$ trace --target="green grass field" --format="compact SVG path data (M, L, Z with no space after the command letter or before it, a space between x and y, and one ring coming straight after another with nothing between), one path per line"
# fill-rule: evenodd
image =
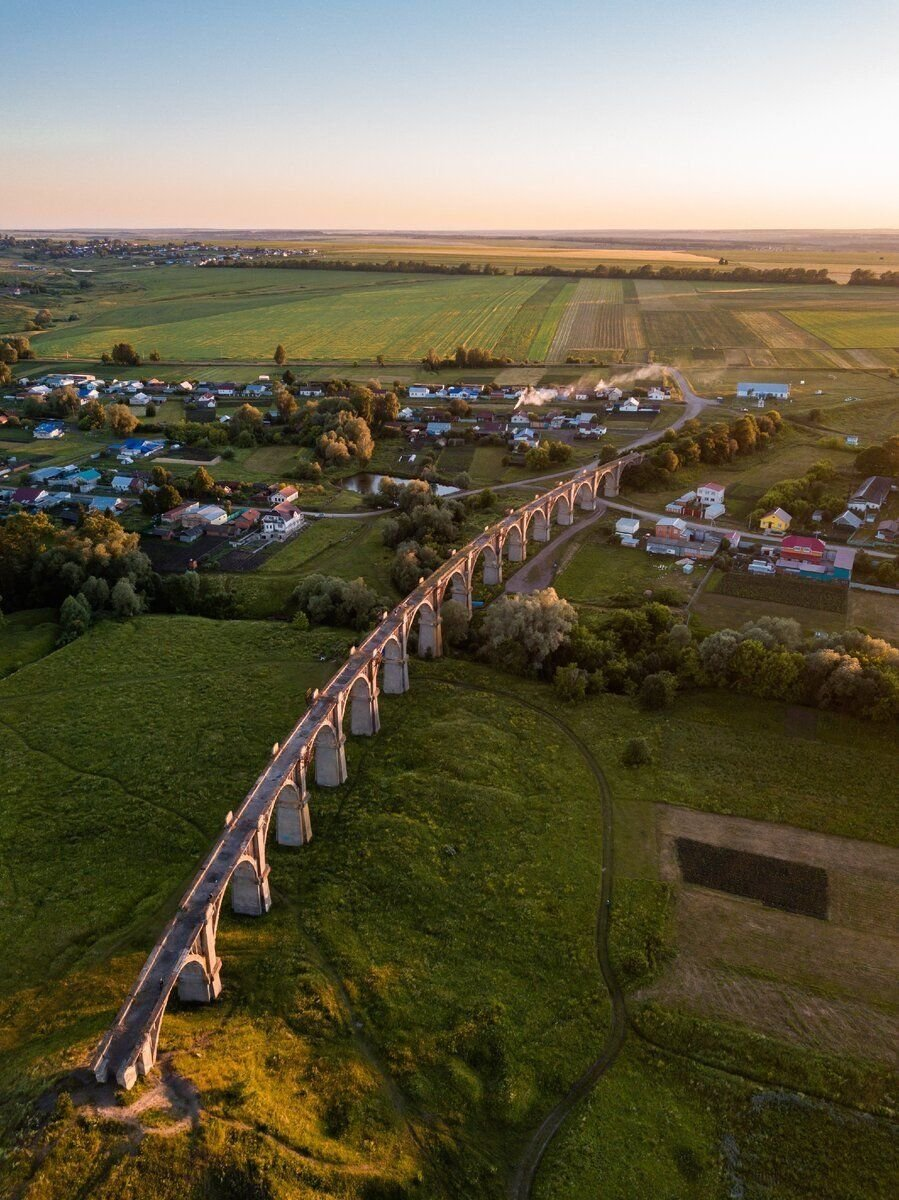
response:
M693 575L687 576L669 560L661 560L637 548L623 548L612 536L608 525L592 529L578 544L555 580L554 585L559 594L577 603L602 606L610 604L615 596L641 594L663 588L680 594L685 602L694 591L705 570L700 564Z
M53 650L59 633L55 609L35 609L0 617L0 677L10 674L32 662L38 660Z
M240 1195L368 1200L372 1197L501 1197L522 1139L601 1047L608 1009L592 954L600 850L597 789L564 725L588 740L623 805L659 799L896 843L895 820L872 783L893 761L892 735L820 713L816 742L793 738L782 707L718 693L685 697L668 713L647 715L625 698L606 696L562 712L549 689L453 660L415 666L409 696L382 699L382 734L348 741L350 783L312 795L314 841L300 853L271 847L273 910L263 921L224 917L218 939L226 988L221 1003L197 1012L171 1006L160 1043L166 1071L189 1077L198 1090L198 1130L180 1132L166 1095L150 1093L143 1140L122 1154L126 1126L63 1102L37 1139L0 1162L0 1186L47 1199ZM282 626L155 616L97 627L89 636L0 682L1 755L7 805L2 844L3 880L0 1113L7 1130L22 1121L33 1098L85 1060L214 832L299 711L305 689L332 670L343 640L337 633L302 635ZM831 1130L827 1111L806 1111L801 1129L758 1101L758 1086L643 1054L634 1045L551 1150L539 1195L630 1197L664 1179L670 1196L720 1196L722 1134L740 1135L742 1176L757 1190L785 1153L795 1158L785 1195L811 1197ZM861 1171L882 1152L880 1127L860 1125L840 1143L841 1169ZM658 764L635 772L618 765L622 745L637 732L651 739ZM562 729L521 700L562 716ZM71 678L91 703L71 704ZM31 719L34 696L42 697L40 730ZM755 786L745 789L745 763L752 760ZM134 696L153 704L152 724Z

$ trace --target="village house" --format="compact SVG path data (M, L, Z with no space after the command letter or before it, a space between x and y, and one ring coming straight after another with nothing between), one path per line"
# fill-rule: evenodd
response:
M766 532L777 534L781 534L786 533L792 520L791 515L781 508L778 507L761 517L759 523L760 529Z
M181 523L184 528L203 527L224 524L228 518L228 513L223 507L213 504L200 504L182 515Z
M863 518L849 509L847 509L833 520L833 525L836 527L847 529L851 532L857 531L864 523Z
M199 507L199 503L194 501L184 503L164 512L160 518L161 524L168 526L175 526L181 524L185 516L198 511Z
M11 495L10 499L11 503L23 507L32 507L36 506L46 498L49 497L49 493L44 488L38 487L22 487L14 490Z
M65 434L63 421L49 420L43 421L36 425L33 430L33 436L37 439L42 440L62 438Z
M281 503L271 510L262 514L262 536L269 540L283 541L299 530L304 524L303 514L296 508L288 503Z
M696 494L700 504L704 507L711 505L724 504L725 486L715 482L708 482L699 486L696 490Z
M410 385L407 390L408 399L429 399L431 395L430 388L424 385Z
M777 572L815 581L831 582L851 580L856 550L845 547L828 548L821 538L791 535L777 549L774 564Z
M690 529L682 518L666 516L659 518L652 533L648 535L646 542L646 552L653 554L692 559L712 559L726 538L714 531L703 529ZM733 535L725 535L733 546Z
M873 522L876 515L881 509L888 498L893 488L893 479L883 476L870 476L860 484L848 501L848 508L859 515L867 522Z
M879 523L875 536L875 540L891 544L896 543L899 539L899 520L894 519L883 521Z
M273 485L269 492L270 501L274 505L290 502L296 500L299 494L297 487L292 484Z

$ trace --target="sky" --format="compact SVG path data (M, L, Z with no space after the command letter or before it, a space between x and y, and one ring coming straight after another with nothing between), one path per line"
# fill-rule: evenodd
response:
M881 228L899 226L899 161L895 141L899 80L895 59L899 18L897 0L378 0L4 0L3 81L0 90L0 228L514 229Z

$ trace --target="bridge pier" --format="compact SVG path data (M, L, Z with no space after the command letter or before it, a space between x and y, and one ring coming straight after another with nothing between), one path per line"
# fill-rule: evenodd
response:
M621 471L621 466L617 465L603 476L603 494L607 497L615 497L619 495L619 490Z
M336 729L331 726L324 726L315 743L315 781L318 786L334 787L342 785L347 780L347 772L345 752L345 738L339 721Z
M178 979L178 993L181 1000L188 1003L209 1003L221 994L221 959L216 955L215 940L215 912L211 904L206 909L204 925L192 949L192 955L183 968Z
M564 497L559 503L557 507L557 521L560 526L566 527L572 525L574 520L571 506Z
M366 686L353 685L350 700L350 728L353 735L369 736L377 733L380 729L377 693Z
M305 763L297 767L297 784L284 784L278 796L275 808L276 830L276 840L279 845L294 846L303 846L312 839L311 817L305 780Z
M452 580L451 600L464 606L470 618L473 611L471 587L462 579L457 575Z
M248 848L248 857L239 862L232 876L232 906L235 913L244 915L261 916L268 912L271 906L269 879L270 868L266 862L265 851L265 829L261 821Z
M492 561L485 555L483 567L484 586L495 586L502 583L502 565L500 557L495 557Z
M436 658L442 655L442 624L440 615L425 605L421 610L419 621L419 627L418 650L419 656Z
M386 695L395 695L402 694L409 690L408 658L404 647L402 651L397 650L396 654L391 658L386 651L382 660L383 672L383 689Z
M525 561L526 555L526 546L524 538L514 529L507 538L506 546L508 562L517 564Z
M544 543L550 541L550 523L546 516L542 513L538 511L533 520L529 532L536 542Z

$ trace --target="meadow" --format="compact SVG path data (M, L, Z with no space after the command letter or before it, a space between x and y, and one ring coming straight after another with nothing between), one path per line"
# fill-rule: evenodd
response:
M0 1186L32 1198L257 1196L282 1200L499 1197L526 1135L602 1046L609 1010L593 956L600 845L598 789L568 729L589 742L610 779L626 873L635 870L632 846L646 836L628 815L656 799L896 844L895 820L872 783L891 763L892 737L822 712L813 741L794 737L787 708L723 694L684 696L670 713L645 714L626 698L605 696L562 711L549 689L455 660L413 665L411 693L381 700L382 731L376 739L348 739L349 784L312 793L314 840L300 852L271 847L273 910L262 922L225 916L217 938L226 988L220 1004L191 1012L173 1002L162 1032L162 1084L140 1087L125 1106L101 1107L72 1070L84 1062L227 809L238 801L270 747L301 710L305 689L329 673L350 639L332 631L304 634L277 625L152 616L103 626L0 683L8 809L2 848L6 918L0 935L3 1127L21 1130L20 1146L0 1162ZM610 1197L633 1197L635 1181L665 1179L671 1196L724 1196L720 1139L738 1135L748 1195L757 1195L783 1154L797 1155L795 1196L812 1196L825 1145L835 1138L860 1179L883 1149L880 1125L854 1123L850 1142L828 1108L804 1110L802 1131L767 1104L733 1048L729 1075L629 1041L625 1054L551 1150L537 1195L582 1197L597 1180ZM619 765L624 742L638 733L649 738L657 764L635 771ZM638 904L612 927L624 946L639 943L643 908ZM91 704L72 705L67 682L74 677ZM33 696L41 696L40 736L30 722ZM754 762L754 788L743 787L748 761Z

